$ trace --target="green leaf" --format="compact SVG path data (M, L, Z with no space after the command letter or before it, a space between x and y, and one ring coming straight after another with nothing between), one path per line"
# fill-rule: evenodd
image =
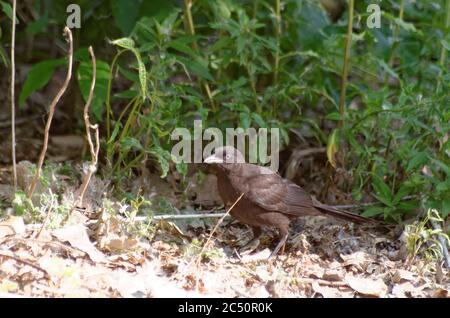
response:
M172 160L171 154L167 151L157 146L153 146L148 152L154 155L157 159L162 171L161 178L162 178L166 177L168 172L169 172L169 161Z
M143 150L143 148L141 144L137 139L127 136L123 138L120 141L121 147L122 147L124 151L128 151L132 149L137 150Z
M389 206L392 206L392 195L391 191L389 187L381 178L376 175L373 175L372 182L372 186L374 189L376 193L375 197L380 201Z
M424 152L418 152L409 160L408 165L406 169L407 172L411 172L413 170L421 167L427 163L428 161L428 155Z
M198 55L192 48L185 44L179 39L178 39L168 43L168 46L178 51L186 54L194 58Z
M331 165L335 168L336 168L336 166L335 155L338 149L339 143L339 138L338 131L336 128L332 133L328 139L327 148L327 152L326 150L328 160Z
M402 199L409 194L411 189L410 188L408 185L402 185L395 195L393 199L393 203L396 204Z
M215 80L209 71L208 68L196 61L187 59L181 56L177 56L176 59L181 63L190 71L196 75L204 79L211 81Z
M442 46L447 50L450 51L450 43L447 41L443 39L441 41Z
M111 43L120 47L130 50L135 56L137 60L138 64L139 82L140 80L141 91L143 99L145 100L147 96L147 74L146 69L139 52L135 47L135 43L133 39L129 38L122 38L112 41Z
M97 64L96 71L96 83L92 103L90 108L97 121L102 121L102 117L104 110L104 103L106 99L108 92L108 82L110 75L110 68L109 64L101 60L97 60L96 63ZM78 83L82 94L85 101L88 99L89 93L92 77L92 62L91 61L87 62L81 62L78 71Z
M367 217L372 217L383 214L384 213L384 209L379 207L369 207L371 208L367 208L362 214L362 216Z
M111 7L112 13L118 27L119 27L123 34L128 35L132 31L138 17L141 1L137 0L111 0Z
M124 38L120 38L112 41L111 43L118 46L126 49L131 50L135 48L135 43L133 39L126 37Z
M246 129L250 127L251 119L249 113L243 112L242 111L239 115L240 119L240 126L245 129Z
M6 2L2 1L0 1L0 5L2 6L2 11L7 15L10 20L13 20L13 10L10 4ZM16 24L19 24L19 20L16 15Z
M33 66L29 72L22 89L19 98L19 103L20 107L23 107L26 100L33 92L40 89L46 85L53 75L56 67L61 66L67 62L63 59L56 59L54 60L48 60L38 63Z

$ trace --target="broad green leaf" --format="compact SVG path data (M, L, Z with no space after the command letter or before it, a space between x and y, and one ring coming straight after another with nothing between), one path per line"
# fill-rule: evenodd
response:
M135 48L135 43L133 39L129 38L125 37L127 38L122 38L114 40L111 43L118 46L126 49L131 50Z
M181 63L190 71L196 75L204 79L211 81L215 80L214 79L207 67L204 66L200 63L196 61L192 60L190 60L181 56L177 56L176 59Z
M169 161L172 160L171 154L167 151L158 146L154 146L148 151L151 155L152 153L156 158L157 159L162 171L161 178L165 178L166 177L168 172L169 172Z
M20 107L23 107L26 100L33 92L40 89L45 86L52 77L56 67L63 65L67 62L63 59L56 59L54 60L48 60L38 63L33 66L29 72L22 89L19 98L19 103Z
M135 24L139 14L139 10L141 5L141 1L137 0L111 0L111 7L112 13L117 25L120 29L124 35L129 35L133 28Z
M90 108L97 121L102 121L102 117L104 110L104 103L106 99L108 92L108 82L110 75L110 68L109 64L101 60L97 60L96 79L96 83L92 103ZM92 77L92 62L91 61L87 62L81 62L78 71L78 83L82 94L85 101L87 100L89 93Z
M168 43L168 46L178 51L186 54L194 58L198 55L192 48L185 44L180 41L176 40Z
M415 169L420 168L428 162L428 155L424 152L418 152L409 160L408 165L406 169L407 172L410 172L414 170Z
M120 140L121 148L122 146L123 150L128 151L132 149L137 150L143 150L143 148L141 144L137 139L127 136L123 138Z
M381 178L376 175L373 175L372 180L372 185L376 193L375 197L382 202L387 205L390 206L392 205L392 195L391 191L389 187Z
M6 14L9 19L13 20L13 10L10 4L4 1L0 1L0 5L2 6L2 11ZM16 15L16 24L19 24L19 20Z
M383 214L384 213L384 209L379 207L369 207L371 208L367 208L362 214L362 216L367 217L372 217Z
M395 195L393 199L393 203L396 204L406 196L410 193L411 190L409 186L407 185L402 185L399 189Z
M147 96L147 74L146 69L139 52L135 47L135 41L130 38L121 38L110 42L113 44L126 49L130 50L134 54L136 58L138 63L138 67L139 79L141 87L141 91L143 99L145 100Z

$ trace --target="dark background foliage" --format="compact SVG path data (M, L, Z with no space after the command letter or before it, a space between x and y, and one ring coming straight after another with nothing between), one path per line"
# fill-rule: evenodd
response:
M366 216L379 216L398 221L422 208L436 208L444 218L450 212L449 71L448 52L449 48L449 0L423 1L356 1L349 64L349 80L346 86L345 113L339 112L340 95L349 10L346 1L280 0L267 1L199 0L194 1L140 0L80 1L82 17L81 28L74 30L76 68L69 107L67 129L82 131L81 109L89 89L91 70L87 47L92 44L97 54L97 84L92 110L95 120L101 125L103 162L111 165L112 176L129 175L145 159L152 159L163 177L171 172L170 133L176 127L193 128L193 119L202 119L206 127L276 127L281 129L282 148L289 152L295 147L326 147L328 162L321 177L328 178L331 171L345 171L345 182L339 185L342 191L351 194L353 201L379 201L379 205L365 209ZM64 41L60 33L68 15L65 8L74 1L20 1L18 10L17 63L30 66L18 84L20 113L42 112L30 96L45 87L60 69L64 70ZM9 63L7 51L10 39L9 3L2 0L0 19L0 67L2 78L7 78ZM381 28L368 28L366 22L370 14L366 8L374 2L382 8ZM175 168L186 174L186 166L179 164Z

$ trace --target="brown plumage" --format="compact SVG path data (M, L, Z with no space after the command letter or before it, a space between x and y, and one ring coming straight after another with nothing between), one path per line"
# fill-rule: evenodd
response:
M246 163L241 153L233 147L227 146L216 149L213 155L205 159L205 163L212 164L218 180L218 187L220 195L226 206L230 206L245 192L243 196L230 212L234 218L252 227L255 240L260 236L262 226L274 226L279 230L280 240L270 257L277 254L280 249L284 246L288 236L289 224L293 218L309 215L326 215L353 222L361 223L369 220L365 218L346 211L340 210L313 200L307 192L293 182L283 178L268 168Z

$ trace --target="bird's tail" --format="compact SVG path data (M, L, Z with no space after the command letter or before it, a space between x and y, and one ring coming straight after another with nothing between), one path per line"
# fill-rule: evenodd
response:
M323 213L329 216L335 217L343 220L350 221L356 223L365 223L372 222L372 219L367 218L347 211L334 208L334 207L326 205L321 203L315 202L314 207Z

